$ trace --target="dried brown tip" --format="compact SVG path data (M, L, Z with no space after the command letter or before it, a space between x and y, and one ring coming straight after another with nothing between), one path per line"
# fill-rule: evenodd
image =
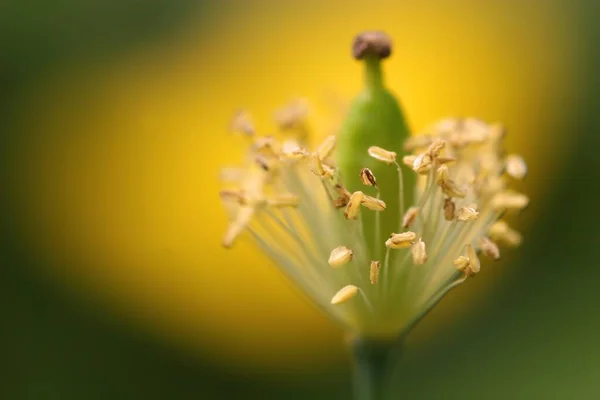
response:
M391 54L392 46L392 42L390 37L384 33L379 31L370 31L368 32L362 32L355 37L352 47L352 54L355 59L360 60L369 55L374 55L382 59L389 57Z

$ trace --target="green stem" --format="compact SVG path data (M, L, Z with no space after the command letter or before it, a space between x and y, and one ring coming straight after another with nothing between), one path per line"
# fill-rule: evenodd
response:
M391 374L397 361L396 351L399 346L399 342L389 341L380 341L358 338L352 343L352 347L355 360L355 376L354 380L355 400L383 400L389 398L388 393Z
M381 64L381 60L377 56L373 55L369 55L364 58L365 72L365 85L367 89L372 90L381 90L384 88L383 83L383 74Z

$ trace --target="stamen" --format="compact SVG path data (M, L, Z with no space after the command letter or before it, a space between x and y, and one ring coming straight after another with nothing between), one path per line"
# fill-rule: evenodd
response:
M265 136L254 139L252 147L253 151L264 156L268 156L272 157L277 155L276 146L277 148L277 143L275 139L271 136Z
M458 257L453 261L453 264L459 271L464 272L466 271L470 264L468 257L462 255Z
M403 215L404 213L404 185L402 169L400 165L394 160L394 164L396 165L398 174L399 188L399 215Z
M371 261L370 268L370 280L371 284L376 284L378 281L379 273L381 266L381 265L380 261Z
M433 142L433 138L429 135L423 134L419 134L421 135L412 136L407 139L404 144L403 149L408 152L410 152L416 149L429 147L428 146Z
M257 154L255 157L255 161L257 165L261 167L264 171L269 172L270 172L274 171L277 166L279 165L279 160L271 156L267 156L263 154Z
M416 219L418 215L419 211L419 208L414 206L409 208L407 212L405 214L402 221L402 227L406 229L410 227Z
M475 250L471 245L467 245L466 247L466 251L469 258L470 264L469 268L473 274L478 273L480 270L480 261L477 255Z
M344 213L345 219L357 219L360 210L360 206L363 200L364 196L363 192L359 191L353 193L350 197Z
M222 201L226 202L228 201L232 201L240 205L245 204L244 196L241 190L233 190L225 189L227 190L223 190L219 191L219 195Z
M445 194L449 197L455 197L464 198L466 194L458 186L452 179L450 179L447 165L443 165L437 169L437 181L440 186Z
M444 205L443 207L445 220L447 221L451 221L454 219L456 206L455 205L451 198L446 198L444 201Z
M432 166L432 162L433 162L432 158L427 152L417 155L413 162L412 169L419 174L424 175L428 173Z
M274 113L274 118L276 122L282 130L287 130L297 128L303 124L308 114L309 110L307 102L302 99L295 99L287 105L281 108Z
M356 296L359 292L359 287L352 285L347 285L341 289L335 294L331 300L331 305L336 305L341 304L351 299Z
M367 195L363 195L362 201L362 205L371 210L378 211L382 211L386 209L386 205L385 202L377 198L372 197Z
M239 168L231 167L229 168L224 168L220 170L219 177L220 181L227 183L239 183L243 178L244 174L244 170Z
M526 208L529 202L529 198L526 195L511 191L506 191L498 193L493 197L491 201L491 205L494 209L499 210L505 209L520 210Z
M472 276L480 271L480 262L478 257L475 251L471 245L465 245L465 252L466 256L461 255L453 261L453 265L461 272L463 272L467 276Z
M484 236L480 238L479 247L483 253L485 255L489 258L495 261L500 258L500 252L498 246L491 240Z
M371 146L368 150L369 155L377 160L384 162L389 165L393 164L396 160L397 153L389 151L377 146Z
M385 243L387 248L394 249L398 249L407 248L411 246L413 242L416 237L416 233L409 231L401 233L393 233L389 239Z
M381 246L381 213L377 212L375 216L375 232L374 236L375 238L375 251L376 257L380 258ZM381 199L380 198L380 191L378 187L377 188L377 200Z
M360 172L360 183L373 189L351 193L341 185L342 177L332 160L337 137L329 135L316 149L306 150L299 135L306 132L306 107L299 102L277 112L277 119L282 129L295 129L283 142L269 136L257 137L248 115L241 111L233 120L231 128L251 138L251 146L246 164L248 168L227 170L221 175L227 186L219 194L231 220L223 242L228 248L245 229L254 237L255 242L335 318L359 333L369 334L404 326L408 329L451 289L480 271L480 254L495 260L501 255L493 240L515 246L522 241L521 234L497 219L504 210L519 210L529 205L527 196L508 190L509 177L522 180L528 168L521 157L513 155L503 158L500 140L504 130L473 119L454 119L442 122L427 134L411 138L405 142L405 148L416 153L398 160L395 152L375 146L368 148L369 156L388 165L395 164L398 174L398 209L392 210L400 233L394 233L386 240L382 240L382 212L392 205L382 200L379 184L385 187L388 182L377 180L372 170L363 167ZM418 200L405 212L403 170L406 166L425 176L419 177ZM364 232L362 207L375 211L373 232ZM349 301L360 293L366 303ZM395 305L407 308L397 313L391 311ZM330 299L332 288L342 288ZM410 251L391 253L394 249L409 249ZM347 303L350 308L329 306ZM365 316L365 307L376 312ZM367 294L378 301L370 304ZM365 291L368 285L379 285Z
M477 212L475 207L471 206L467 207L463 207L458 210L457 219L460 221L470 221L475 219L479 217L479 212Z
M520 245L522 241L522 237L520 233L513 229L509 227L505 221L500 220L495 223L490 227L489 231L489 235L493 240L500 241L510 246L516 246Z
M366 186L377 187L377 182L375 177L371 170L368 168L362 168L360 172L360 179L362 183Z
M382 295L386 295L387 288L389 285L389 279L388 279L390 267L390 253L391 249L390 247L386 247L386 251L384 259L383 271L383 275L384 293L382 293Z
M305 148L300 147L296 141L291 140L287 140L283 143L281 151L282 157L289 160L296 161L305 158L308 154Z
M453 163L457 161L457 159L453 157L437 157L435 161L436 161L436 163L440 165L449 164Z
M243 231L247 227L251 220L253 216L255 211L254 207L248 206L241 206L238 211L234 221L230 224L225 236L223 240L223 247L230 248L233 244L235 240Z
M421 238L412 246L411 251L412 255L413 263L417 265L422 265L426 263L427 259L426 247L425 242L423 242Z
M368 297L364 291L359 289L359 293L360 293L367 307L370 311L373 311L373 306L371 302L369 301Z
M267 199L267 205L279 208L284 207L297 207L299 204L299 197L294 194L279 194L275 196Z
M428 149L428 153L432 159L437 159L440 154L441 150L446 146L446 142L442 139L436 138L431 144Z
M417 155L405 155L402 160L403 164L412 169L414 164L417 157Z
M324 160L328 159L331 155L335 147L336 141L336 136L332 135L330 135L323 141L319 147L318 147L316 152L320 160Z
M351 195L351 193L345 188L341 185L337 183L334 187L334 189L338 192L339 196L334 200L334 206L337 208L341 208L346 207L350 199Z
M505 162L506 171L508 175L515 179L522 180L526 176L527 172L527 166L525 162L521 156L515 155L514 154L506 157Z
M335 170L331 167L325 163L324 163L317 153L313 153L312 157L314 164L312 171L314 174L323 179L332 178L335 172Z
M253 136L255 133L255 129L251 119L248 113L244 110L238 110L234 115L230 123L230 130L233 132L238 132L243 134L249 137Z
M328 262L331 267L336 268L340 267L348 263L352 260L353 256L353 251L345 246L340 246L334 249L333 249L329 257Z

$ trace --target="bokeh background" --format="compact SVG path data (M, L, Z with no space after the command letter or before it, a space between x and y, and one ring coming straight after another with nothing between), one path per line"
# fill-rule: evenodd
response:
M262 398L349 398L350 360L343 343L343 333L291 288L271 264L244 241L231 252L218 246L227 221L218 201L218 170L242 156L243 140L226 132L231 113L241 106L251 110L261 132L273 131L273 110L298 96L311 101L311 123L317 138L333 131L351 97L360 89L361 66L349 58L349 45L354 34L365 29L385 29L395 40L395 55L385 64L389 85L401 98L415 132L443 116L472 115L505 123L509 130L507 150L525 155L531 172L519 188L532 196L532 206L512 223L526 234L522 248L504 252L502 263L490 265L476 279L452 294L413 332L394 381L405 398L524 398L591 399L600 397L600 294L598 189L600 108L597 72L600 68L600 7L594 1L518 0L393 2L317 1L10 0L0 4L0 163L1 167L0 390L1 399Z

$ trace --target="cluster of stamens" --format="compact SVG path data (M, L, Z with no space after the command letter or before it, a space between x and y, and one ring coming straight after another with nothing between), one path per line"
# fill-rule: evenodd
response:
M238 114L233 127L251 140L248 163L244 168L227 170L222 176L228 187L221 191L221 197L229 212L231 221L223 244L229 248L241 233L247 231L266 254L328 313L351 329L374 335L396 334L427 311L450 290L481 270L480 254L495 261L501 256L497 243L515 246L521 242L521 235L500 219L506 211L524 209L529 202L526 196L507 189L510 179L522 179L526 173L526 166L521 157L515 155L503 156L501 144L505 132L500 126L487 124L475 119L448 119L437 124L425 133L406 140L404 151L410 153L397 162L397 152L374 146L367 150L371 157L398 170L399 187L403 188L402 173L416 173L418 180L414 205L405 210L401 192L396 233L381 233L380 218L387 213L385 199L380 198L379 185L384 185L369 168L362 168L359 178L365 189L351 192L344 186L343 179L333 159L336 137L330 135L312 152L303 143L304 135L278 140L272 137L257 136L246 114ZM363 212L376 213L374 231L367 232L361 216ZM306 125L288 118L284 128Z

